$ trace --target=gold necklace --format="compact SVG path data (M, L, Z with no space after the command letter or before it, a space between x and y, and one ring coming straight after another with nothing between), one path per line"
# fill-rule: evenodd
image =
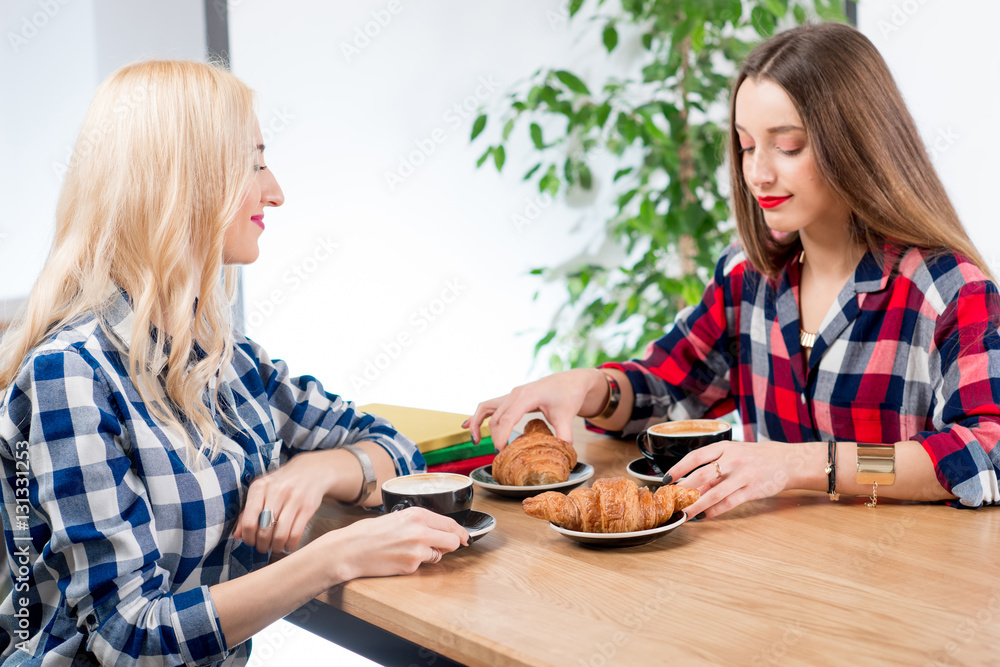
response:
M818 333L811 333L804 330L800 325L800 347L808 349L812 349L818 336ZM798 259L800 266L804 261L805 253L803 248Z

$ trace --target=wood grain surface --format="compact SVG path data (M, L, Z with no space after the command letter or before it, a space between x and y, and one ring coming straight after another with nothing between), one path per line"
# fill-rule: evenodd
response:
M992 507L970 512L941 505L911 504L881 499L874 510L852 496L832 503L824 493L792 492L746 504L716 519L688 523L645 546L616 549L586 548L555 533L546 522L524 516L519 501L498 497L477 488L473 508L495 516L498 528L480 540L407 577L356 580L326 592L317 599L467 665L558 665L579 666L687 664L811 665L832 664L943 665L1000 665L1000 572L997 567L1000 538L1000 514ZM639 454L635 444L589 434L579 422L574 435L580 459L596 468L595 478L625 474L625 465ZM307 539L365 516L359 511L325 505L307 530Z

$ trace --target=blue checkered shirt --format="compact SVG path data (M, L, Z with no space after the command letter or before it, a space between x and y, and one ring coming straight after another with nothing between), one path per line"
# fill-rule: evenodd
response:
M0 660L4 665L149 664L245 664L250 642L228 647L208 587L266 565L268 555L230 537L252 481L299 451L332 448L367 440L380 444L392 457L399 475L424 469L424 461L413 442L396 432L386 420L357 411L353 404L327 392L310 376L290 377L286 363L271 359L260 346L237 333L233 362L221 377L221 408L241 427L237 430L215 417L225 438L220 455L199 470L187 464L183 444L150 415L126 371L133 315L127 295L120 293L104 330L93 315L56 333L31 353L15 381L0 398L0 478L7 578L0 576Z

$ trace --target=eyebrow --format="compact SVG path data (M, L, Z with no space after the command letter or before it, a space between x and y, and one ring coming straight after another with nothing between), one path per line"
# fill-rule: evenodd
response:
M770 134L776 134L794 131L805 131L804 128L793 125L784 125L770 128L766 131ZM737 130L744 132L748 131L738 124L734 124Z

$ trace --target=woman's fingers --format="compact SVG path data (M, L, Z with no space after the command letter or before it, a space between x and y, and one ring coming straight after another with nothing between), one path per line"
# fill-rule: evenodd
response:
M738 480L729 480L723 479L706 492L693 504L685 509L689 517L695 517L704 512L708 515L715 516L736 505L727 505L724 509L716 506L722 503L731 495L741 490L744 485Z
M689 453L667 471L673 480L678 480L689 475L693 471L714 461L722 456L725 446L731 444L729 440L708 445L695 450ZM685 486L694 486L687 483Z
M479 404L474 414L461 425L464 427L469 428L474 442L477 444L481 441L481 425L485 419L489 417L495 412L496 408L502 401L506 397L498 397Z

